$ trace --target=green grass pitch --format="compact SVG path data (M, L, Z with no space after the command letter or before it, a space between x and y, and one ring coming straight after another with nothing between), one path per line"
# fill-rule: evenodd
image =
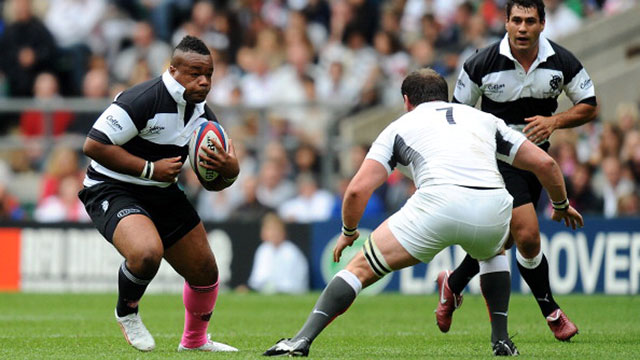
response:
M237 354L176 353L183 322L183 307L180 295L146 295L141 302L141 313L147 326L156 339L157 347L152 353L141 353L127 345L113 317L115 294L0 294L0 359L190 359L199 358L260 359L263 351L282 337L291 337L305 320L318 294L299 296L268 296L227 293L220 294L210 330L214 339L240 348ZM436 326L433 313L437 300L435 295L428 296L385 294L359 297L349 310L335 321L320 335L311 348L310 358L340 359L345 358L376 359L489 358L491 354L489 342L490 327L483 297L467 295L462 308L455 313L452 328L448 334L441 334ZM557 299L581 330L571 343L562 343L554 340L531 295L513 295L510 308L510 333L524 358L556 359L565 358L594 359L640 359L640 296L558 296Z

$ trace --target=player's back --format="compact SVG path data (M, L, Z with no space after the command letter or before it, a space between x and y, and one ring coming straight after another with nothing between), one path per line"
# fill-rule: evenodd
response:
M438 101L421 104L388 126L380 135L372 147L372 152L379 152L386 147L392 153L389 159L390 169L397 163L408 166L412 172L415 184L418 188L429 185L450 184L479 187L504 187L504 183L497 167L496 156L508 162L512 162L515 151L524 139L521 135L509 129L502 120L469 106Z

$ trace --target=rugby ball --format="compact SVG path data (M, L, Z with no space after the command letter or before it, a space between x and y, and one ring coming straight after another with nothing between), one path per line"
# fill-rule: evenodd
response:
M216 171L203 167L200 163L199 154L206 154L201 148L203 144L215 152L218 149L214 146L214 142L218 144L226 151L228 151L228 138L222 126L216 122L208 121L195 128L189 143L189 161L192 168L201 182L209 182L215 180L218 175Z

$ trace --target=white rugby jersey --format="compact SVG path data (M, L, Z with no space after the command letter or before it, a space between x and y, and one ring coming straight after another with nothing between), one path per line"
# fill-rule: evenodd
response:
M517 151L526 138L520 133L511 129L499 118L466 105L436 101L421 104L386 127L371 146L366 158L378 161L391 173L397 164L406 165L410 170L416 187L420 188L424 186L448 184L477 187L504 188L503 179L498 170L496 158L511 164Z
M466 61L460 73L454 90L453 101L474 106L481 95L482 99L481 109L502 119L511 127L521 131L526 124L525 118L537 115L550 116L554 113L558 105L557 99L563 90L574 104L585 103L595 106L596 102L594 87L590 77L577 58L569 51L540 35L538 55L527 73L521 65L513 56L509 46L508 34L501 41L480 50Z
M134 86L117 95L113 102L98 118L87 136L101 143L119 145L132 154L149 161L156 161L160 159L181 156L184 164L188 155L188 143L193 132L200 124L209 120L217 121L213 113L204 102L188 106L183 97L185 88L166 71L162 76ZM155 181L116 172L107 168L96 161L92 160L83 183L88 187L104 181L114 180L141 185L167 187L173 183Z

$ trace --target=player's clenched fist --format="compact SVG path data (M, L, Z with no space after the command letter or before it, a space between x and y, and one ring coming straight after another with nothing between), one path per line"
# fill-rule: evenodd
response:
M182 166L181 157L177 156L178 157L167 158L158 160L154 162L154 170L152 179L158 181L167 182L171 182L175 181L181 170Z

